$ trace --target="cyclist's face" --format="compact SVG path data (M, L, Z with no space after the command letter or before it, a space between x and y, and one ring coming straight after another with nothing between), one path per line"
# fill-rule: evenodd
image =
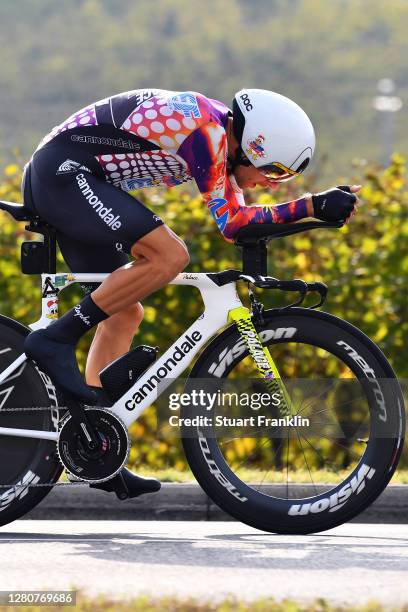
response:
M249 166L238 165L234 170L234 174L237 181L238 185L241 189L245 189L252 188L258 185L265 187L272 187L277 184L267 178L262 174L253 165Z

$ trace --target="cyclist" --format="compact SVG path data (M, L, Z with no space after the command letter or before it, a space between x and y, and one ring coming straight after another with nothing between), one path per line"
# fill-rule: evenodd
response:
M159 185L170 187L194 179L217 225L226 239L232 241L240 227L255 223L286 223L309 217L327 220L348 220L355 211L359 186L332 189L319 194L308 194L285 204L246 206L242 190L260 185L267 187L296 177L306 169L314 153L316 136L309 118L295 102L274 92L258 89L243 89L235 95L231 110L222 103L195 92L178 92L156 89L139 89L110 97L83 108L54 129L43 139L26 167L24 181L24 198L30 208L56 229L58 243L67 265L74 272L112 272L102 284L83 287L87 294L83 300L46 329L33 332L26 339L24 352L41 366L64 391L76 393L87 403L95 403L95 394L90 386L100 387L99 372L115 359L127 352L143 316L141 300L165 285L187 266L189 259L186 245L159 217L127 192L136 189ZM75 347L80 337L98 324L89 353L86 368L86 385L80 374L76 360ZM129 264L129 253L136 259Z

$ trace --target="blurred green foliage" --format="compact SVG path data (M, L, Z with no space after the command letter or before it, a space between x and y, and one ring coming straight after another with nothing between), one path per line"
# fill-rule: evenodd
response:
M269 88L294 98L310 115L316 127L318 158L330 157L321 170L331 180L350 172L350 160L356 156L373 160L378 157L380 118L372 105L378 79L389 76L397 82L399 95L406 100L408 91L407 53L408 3L404 0L332 0L222 0L177 0L120 0L35 0L1 0L0 5L1 68L0 73L0 152L7 160L11 147L18 147L26 159L43 135L74 111L91 102L122 91L143 87L196 90L230 104L233 93L244 86ZM407 153L408 124L402 111L396 114L395 149Z
M377 342L391 362L399 377L408 379L408 364L406 348L408 344L407 293L408 251L408 194L405 159L396 155L388 168L382 171L375 167L366 168L359 211L350 224L341 230L314 231L272 242L269 255L269 273L281 278L301 277L307 280L324 280L330 288L325 310L352 322ZM223 240L200 197L194 197L182 187L166 191L141 191L137 196L163 217L172 229L186 241L191 255L190 271L213 271L240 266L240 250ZM22 276L20 272L19 244L30 235L6 213L0 213L0 312L28 324L38 319L40 314L40 285L38 276ZM171 344L203 310L199 292L193 288L169 286L144 300L145 319L134 342L158 345L162 350ZM185 465L179 440L157 435L155 410L152 406L132 428L134 441L130 461L135 467L142 465L183 469ZM17 163L7 166L0 184L0 199L18 201L21 170ZM307 184L304 178L299 179L298 186L293 182L285 185L279 190L279 202L288 200L299 194L299 181L305 190L313 190L313 175ZM75 285L62 293L62 311L70 307L83 296ZM259 190L247 194L247 202L270 203L277 196ZM90 332L79 343L78 356L82 369L92 336ZM271 292L262 292L262 299L268 308L282 303L282 296ZM307 376L310 359L304 359L304 370L294 376ZM58 270L67 269L59 255Z

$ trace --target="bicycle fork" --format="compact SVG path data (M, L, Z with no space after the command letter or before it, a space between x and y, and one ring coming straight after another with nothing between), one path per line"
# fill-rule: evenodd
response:
M278 406L280 417L293 416L294 412L290 398L285 386L281 378L277 367L267 347L263 346L259 335L252 321L252 315L248 308L242 306L230 310L228 314L228 319L236 324L240 336L244 341L255 364L260 378L264 379L265 386L271 394L279 393L280 400Z

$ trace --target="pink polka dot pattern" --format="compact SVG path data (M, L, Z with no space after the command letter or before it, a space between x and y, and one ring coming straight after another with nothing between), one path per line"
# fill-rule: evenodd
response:
M95 112L95 105L93 104L80 110L72 115L60 125L53 128L53 129L41 142L38 148L44 145L60 133L73 128L88 126L97 124Z
M199 126L199 120L192 118L184 119L181 113L172 109L165 96L160 97L154 97L138 106L129 116L126 120L123 126L127 131L131 132L140 137L145 138L161 147L166 147L166 149L176 152L180 146L191 132ZM173 92L167 92L170 98Z
M116 138L124 142L123 149L132 151L95 155L96 159L102 168L107 181L127 191L134 189L159 185L172 186L191 180L193 170L197 166L200 175L203 175L203 166L197 162L202 146L212 146L209 135L199 138L199 150L194 152L185 144L179 156L178 152L185 140L194 132L214 121L214 108L204 98L192 93L179 93L162 90L139 90L135 90L132 95L120 94L110 99L110 112L107 123L112 131L112 142ZM41 147L63 131L97 125L94 103L75 113L54 129L43 141ZM146 148L153 148L149 151L139 151L137 139L132 147L127 142L131 134L148 142ZM121 126L109 124L109 116L114 120L117 116L121 116ZM115 106L115 98L120 98L120 107ZM117 145L109 143L106 145L115 149Z
M138 188L162 185L170 186L182 183L191 180L192 178L188 171L186 162L180 157L166 150L155 150L139 153L101 155L96 157L104 172L108 182L127 191Z
M96 125L97 123L94 104L82 109L74 114L65 121L60 127L60 132L68 128L85 126L86 125Z
M161 90L160 95L155 95L137 105L123 122L121 130L132 133L138 137L146 139L160 147L176 153L187 137L203 123L209 120L208 113L204 112L194 116L185 116L182 110L178 110L173 105L174 92ZM94 103L75 113L60 125L54 128L50 134L46 136L40 144L41 147L62 132L79 127L97 125Z

